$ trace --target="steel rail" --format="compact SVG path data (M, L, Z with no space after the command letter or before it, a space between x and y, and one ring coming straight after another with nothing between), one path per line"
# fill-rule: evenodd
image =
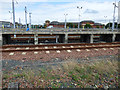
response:
M63 47L55 48L46 48L48 49L43 48L33 49L34 48L30 49L17 49L19 50L13 49L5 50L5 49L1 51L4 52L18 52L23 51L21 52L26 51L26 52L29 51L49 51L62 50L67 50L80 49L92 49L96 48L94 49L99 48L113 48L120 47L120 45L113 45L115 46L111 45L109 46L89 46L85 47L87 46L81 47L71 47L61 48Z
M112 45L119 44L120 44L120 42L115 42L111 43L74 43L62 44L63 43L59 44L51 44L37 45L4 45L3 44L2 49L7 48L16 48L20 47L18 48L22 47L20 48L29 47L34 47L32 48L37 47L42 47L49 46L47 47L54 46L75 46L82 45L80 46L91 45L110 45L114 44Z

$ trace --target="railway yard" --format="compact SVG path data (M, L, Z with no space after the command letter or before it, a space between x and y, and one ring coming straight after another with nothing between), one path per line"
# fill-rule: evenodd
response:
M3 73L3 88L17 87L22 88L74 88L118 88L119 86L118 78L119 74L118 59L119 54L120 42L115 42L111 43L71 43L65 44L62 43L60 44L31 45L3 45L2 48L2 57L3 69L2 67ZM84 69L80 68L84 66ZM99 65L99 69L98 67L97 65Z
M107 54L111 55L112 54L117 54L118 52L119 46L120 48L120 43L116 43L118 42L114 43L105 43L85 44L59 44L43 45L20 45L22 46L18 45L6 45L2 47L2 50L3 54L2 52L3 59L7 59L8 57L8 59L19 60L25 59L26 60L32 59L33 60L37 60L48 61L53 58L63 58L63 59L67 57L71 58L84 57L93 56L97 56Z
M53 0L52 2L49 0L34 0L34 2L22 1L13 0L9 1L5 2L0 3L4 12L3 13L0 23L0 85L0 90L23 90L21 89L30 90L28 89L36 90L63 89L72 89L70 90L79 89L84 89L92 90L101 89L105 90L114 89L119 90L120 86L120 11L120 1L113 2L112 0L108 1L76 0L68 0L67 2L61 1L63 2ZM114 11L112 9L114 5ZM8 15L8 10L9 12L10 15ZM10 10L10 5L12 7ZM115 12L118 11L118 13Z
M56 30L53 34L53 32L48 30L43 32L39 30L39 32L17 32L16 35L12 32L3 32L2 37L2 45L1 49L2 55L2 68L3 74L2 81L2 85L4 89L9 88L102 88L106 89L111 88L119 88L120 85L119 80L119 71L120 73L119 67L120 61L119 63L120 47L120 38L119 40L120 35L119 32L103 31L94 31L94 33L91 31L78 32L76 31L66 32L65 30L58 33Z

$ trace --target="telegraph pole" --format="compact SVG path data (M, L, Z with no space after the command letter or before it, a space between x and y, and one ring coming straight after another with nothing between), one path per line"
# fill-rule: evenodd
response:
M118 3L118 24L120 24L120 0Z
M80 26L80 9L82 9L82 7L77 6L77 7L79 10L79 17L78 26L78 30Z
M13 14L13 18L14 30L15 28L15 11L14 4L14 0L12 0L12 6Z
M109 30L110 28L110 19L109 21Z
M21 28L21 19L19 17L19 26L20 24L19 28Z
M67 24L66 16L69 14L64 14L65 16L65 26L64 26L66 30L66 22Z
M107 19L106 21L107 16L104 16L105 20L105 22L106 23ZM106 25L105 23L104 29L105 29L105 27L107 24Z
M26 27L27 29L27 9L25 5L25 17Z
M116 0L114 4L113 2L114 7L113 18L112 30L113 31L114 30L115 22L115 10L117 6L116 4Z
M29 28L31 28L31 14L33 13L29 13Z
M19 23L21 23L21 19L19 17Z
M10 16L10 21L12 24L12 13L13 12L9 11L11 18Z

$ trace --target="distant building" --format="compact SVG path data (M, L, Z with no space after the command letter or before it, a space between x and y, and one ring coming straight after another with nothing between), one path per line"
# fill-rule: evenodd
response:
M10 28L12 24L13 23L11 23L7 21L0 21L0 27L1 29L4 25L4 28Z
M90 24L92 27L94 25L94 21L90 20L83 20L85 21L81 21L80 24L83 26L87 25L85 24Z
M53 21L49 23L47 27L49 26L53 26L53 28L64 28L65 22L63 22ZM78 23L76 22L67 22L67 28L72 28L70 27L71 25L73 29L74 27L75 29L75 25L76 27Z
M72 28L77 28L78 26L78 22L67 22L67 27Z
M17 22L15 22L16 29L17 28L22 28L22 24Z
M91 28L103 28L104 25L100 23L95 23L94 21L90 20L83 20L85 21L81 21L80 24L81 28L87 24L89 24L93 27ZM45 24L48 26L46 27L53 26L53 28L64 28L65 22L61 22L55 21L49 22L49 23L45 21ZM67 28L77 28L78 26L78 22L67 22Z
M64 23L56 21L52 21L49 25L54 27L55 28L64 28Z
M81 21L80 24L83 28L86 24L90 24L92 28L103 28L104 25L100 23L95 23L94 21L90 20L83 20L85 21Z
M22 24L22 28L26 28L26 27L25 23L23 26ZM32 26L32 25L31 24L31 26Z
M94 23L93 28L103 28L104 26L104 24L98 23Z
M0 28L4 28L2 27L7 28L13 28L13 24L11 22L5 21L0 21ZM22 24L17 22L15 22L15 27L18 28L22 28Z

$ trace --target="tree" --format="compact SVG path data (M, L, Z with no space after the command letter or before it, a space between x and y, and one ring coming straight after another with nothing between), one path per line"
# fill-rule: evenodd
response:
M73 28L73 23L67 23L67 27L72 28Z
M112 23L107 23L105 27L106 28L112 28ZM114 28L118 28L116 27L120 28L120 24L115 23Z
M31 25L31 28L33 28L33 25Z
M43 28L41 24L39 27L39 28Z
M78 28L77 24L76 26L75 24L75 28Z
M46 20L45 23L50 23L50 21L48 20Z
M107 23L105 27L106 28L112 28L112 23Z
M45 23L43 28L46 28L47 26Z
M91 28L93 27L89 24L87 24L83 27L87 28Z
M118 24L118 28L120 28L120 24Z
M96 28L100 28L98 25Z

